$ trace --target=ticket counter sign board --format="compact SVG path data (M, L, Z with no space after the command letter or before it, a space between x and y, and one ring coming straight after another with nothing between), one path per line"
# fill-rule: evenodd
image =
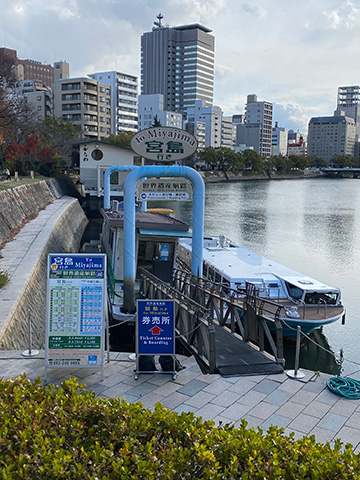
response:
M49 254L47 270L47 314L45 360L45 369L53 367L104 368L105 334L106 280L106 254Z
M136 347L138 355L175 355L175 332L174 309L174 300L138 300L137 305L137 338Z
M131 141L131 148L139 155L149 160L160 162L173 162L187 158L196 152L197 148L197 141L195 137L184 130L173 127L153 127L141 131L135 134Z

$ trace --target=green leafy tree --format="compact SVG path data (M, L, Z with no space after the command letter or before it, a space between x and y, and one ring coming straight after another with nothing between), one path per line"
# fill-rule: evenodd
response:
M332 157L331 162L333 164L337 165L337 166L342 168L347 167L357 167L359 164L359 159L351 156L352 155L337 155Z
M66 156L70 155L72 148L74 142L78 140L81 132L81 130L79 126L73 124L71 121L60 118L62 117L46 116L39 128L39 130L42 135L43 139L47 144L49 148L59 155Z
M304 155L291 155L290 154L289 159L293 165L292 168L296 168L300 170L306 170L304 169L310 166L310 162L308 158Z
M133 132L123 132L116 135L111 134L109 137L104 140L107 144L108 143L122 147L129 148L131 148L131 141L133 137L136 134Z
M264 163L264 158L255 151L253 150L247 149L249 150L245 150L242 154L243 161L245 166L245 171L255 173L261 173L264 171L265 161Z

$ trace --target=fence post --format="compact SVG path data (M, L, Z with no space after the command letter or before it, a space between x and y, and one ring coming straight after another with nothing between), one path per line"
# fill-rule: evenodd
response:
M39 354L39 351L31 348L32 341L31 326L31 320L30 309L28 309L27 317L28 319L28 335L29 345L29 349L22 352L22 356L27 357L31 357L35 356Z

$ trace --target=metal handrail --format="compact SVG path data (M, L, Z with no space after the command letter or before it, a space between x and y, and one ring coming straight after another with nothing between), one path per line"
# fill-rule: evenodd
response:
M317 305L317 313L319 313L320 305L322 302L324 305L324 318L326 318L327 312L327 303L324 299L320 298Z

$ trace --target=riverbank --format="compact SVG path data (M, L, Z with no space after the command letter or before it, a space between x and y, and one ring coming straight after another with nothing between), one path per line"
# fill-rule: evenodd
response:
M236 175L231 173L222 172L198 171L206 184L211 183L221 183L236 182L245 181L268 180L266 181L275 180L295 180L302 179L317 178L319 175L317 171L311 171L307 170L299 174L286 174L282 175L278 174L274 174L270 177L264 174L258 175L244 175L240 174Z

